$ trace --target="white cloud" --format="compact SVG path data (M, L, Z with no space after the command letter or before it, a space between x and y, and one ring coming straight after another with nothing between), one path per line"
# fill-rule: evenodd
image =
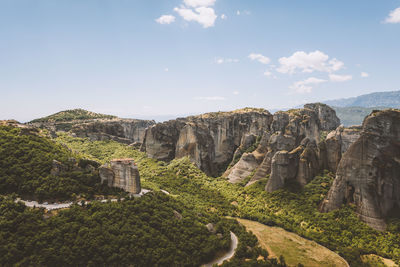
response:
M215 21L217 17L213 8L202 6L192 9L181 6L182 7L175 7L174 10L176 12L185 20L188 21L195 21L199 23L205 28L211 27L214 26Z
M352 80L352 75L341 75L331 74L329 75L330 81L335 82L343 82L347 81Z
M240 61L238 59L228 58L215 58L215 63L219 64L228 63L236 63Z
M236 13L236 15L239 15L237 16L242 15L251 15L251 12L247 10L242 10L244 11L237 10Z
M268 57L264 56L261 54L251 53L248 57L252 60L256 60L261 63L263 64L267 64L270 63L270 59Z
M369 74L365 72L361 72L360 76L364 78L370 77L369 76Z
M239 91L234 91L233 94L235 95L239 95Z
M220 18L224 20L227 19L227 16L224 14L223 14L219 17L222 17Z
M312 86L310 85L314 85L326 82L326 80L321 79L313 77L312 77L305 79L306 80L296 82L292 85L289 87L292 89L297 93L311 93L312 91Z
M216 0L184 0L185 5L189 6L190 7L204 7L213 6L215 4Z
M169 71L169 68L165 68L164 71L167 72Z
M163 15L154 21L158 22L156 23L163 24L170 24L174 22L175 20L175 16L171 15Z
M227 99L225 97L217 96L208 96L204 97L204 96L202 97L196 97L193 99L198 100L214 101L219 101Z
M400 7L398 8L397 8L393 10L389 13L389 15L385 20L386 23L400 23Z
M271 77L272 76L272 72L268 70L266 70L263 74L264 76Z
M280 66L277 69L278 72L291 74L295 73L299 71L306 73L312 73L313 71L328 72L333 72L341 69L344 67L344 63L340 61L335 58L329 60L329 56L320 51L316 50L316 51L308 53L302 51L298 51L289 57L283 57L279 59Z

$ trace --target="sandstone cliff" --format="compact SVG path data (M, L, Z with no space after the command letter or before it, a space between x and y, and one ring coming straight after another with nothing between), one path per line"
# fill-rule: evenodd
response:
M72 110L62 111L44 118L37 119L27 123L35 127L48 129L53 134L58 131L68 131L79 137L84 138L88 137L92 140L112 140L128 144L134 143L136 142L141 143L143 140L146 128L156 123L154 121L131 119L122 119L114 116L95 113L80 109L76 109Z
M104 165L99 168L99 174L102 182L107 182L108 186L121 188L130 193L137 194L141 192L140 178L138 168L135 163L133 159L115 159L111 161L110 165Z
M147 128L141 150L146 152L148 156L160 160L168 161L177 158L188 156L198 167L209 175L214 176L218 175L225 170L231 161L236 150L241 144L242 138L247 135L261 136L269 127L272 120L272 116L267 110L246 108L229 112L223 112L211 113L179 119L157 124Z
M283 187L285 183L292 180L296 180L302 185L308 183L321 169L319 158L319 149L317 145L320 141L323 132L335 129L339 126L339 121L334 110L323 104L318 103L305 105L303 109L276 112L273 117L268 133L264 134L263 139L256 151L251 154L244 154L237 164L225 173L231 182L239 182L245 179L249 174L255 173L247 185L249 185L271 174L266 190L270 192Z
M384 219L391 211L400 207L400 110L386 110L384 111L375 111L364 120L359 138L351 145L344 154L337 169L336 177L327 197L321 205L321 211L327 212L341 207L342 204L349 203L354 203L360 218L372 227L379 230L384 230L386 226Z

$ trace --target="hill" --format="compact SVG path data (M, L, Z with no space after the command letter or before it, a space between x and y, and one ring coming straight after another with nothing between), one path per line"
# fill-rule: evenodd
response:
M344 126L361 125L365 117L369 115L373 110L382 110L387 108L385 107L334 107L332 108L336 111L336 115L339 117L340 121Z
M101 184L98 174L94 169L100 165L97 162L88 160L75 153L72 152L64 146L57 143L47 136L45 131L21 125L9 125L5 124L0 126L0 194L7 194L16 193L21 196L41 200L64 200L73 198L78 195L89 197L93 197L94 194L107 194L107 192L115 192L117 191Z
M400 90L396 91L377 92L358 96L356 97L333 100L324 101L325 104L336 107L370 107L368 108L378 107L400 108Z
M71 110L67 110L58 112L54 114L41 118L36 119L29 122L30 123L34 123L55 122L64 122L76 120L80 120L101 119L110 119L117 118L116 116L97 113L92 112L82 109L73 109Z

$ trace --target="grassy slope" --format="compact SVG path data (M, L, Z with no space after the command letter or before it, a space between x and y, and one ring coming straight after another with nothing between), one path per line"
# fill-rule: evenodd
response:
M281 255L285 256L286 263L290 266L294 266L299 262L306 266L347 266L346 261L337 254L314 242L303 238L293 233L285 231L281 228L268 226L260 223L244 219L238 219L239 222L256 235L262 247L266 249L271 257L277 258Z
M400 222L395 220L389 223L389 231L381 232L372 229L358 219L352 207L347 207L328 213L322 213L318 212L318 206L327 193L334 177L328 174L317 177L302 190L298 192L291 192L287 190L279 190L273 193L267 193L264 188L267 181L263 180L245 188L239 185L234 185L221 178L210 178L200 171L186 158L174 160L168 164L147 158L145 154L129 147L115 142L91 142L85 139L73 138L63 134L57 141L103 162L115 157L132 157L136 159L142 179L144 188L163 189L168 191L180 200L200 213L205 211L225 216L240 217L260 222L267 225L276 225L322 244L328 248L338 252L350 263L359 261L358 253L367 254L372 253L398 260L400 259Z

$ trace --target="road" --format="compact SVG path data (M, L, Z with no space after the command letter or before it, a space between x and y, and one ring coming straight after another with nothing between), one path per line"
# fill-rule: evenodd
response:
M236 248L237 248L238 244L238 239L236 235L232 232L230 232L231 238L231 245L229 251L220 257L216 259L213 260L213 261L203 265L205 267L211 267L215 264L219 265L223 263L225 260L229 260L230 259L234 256Z

